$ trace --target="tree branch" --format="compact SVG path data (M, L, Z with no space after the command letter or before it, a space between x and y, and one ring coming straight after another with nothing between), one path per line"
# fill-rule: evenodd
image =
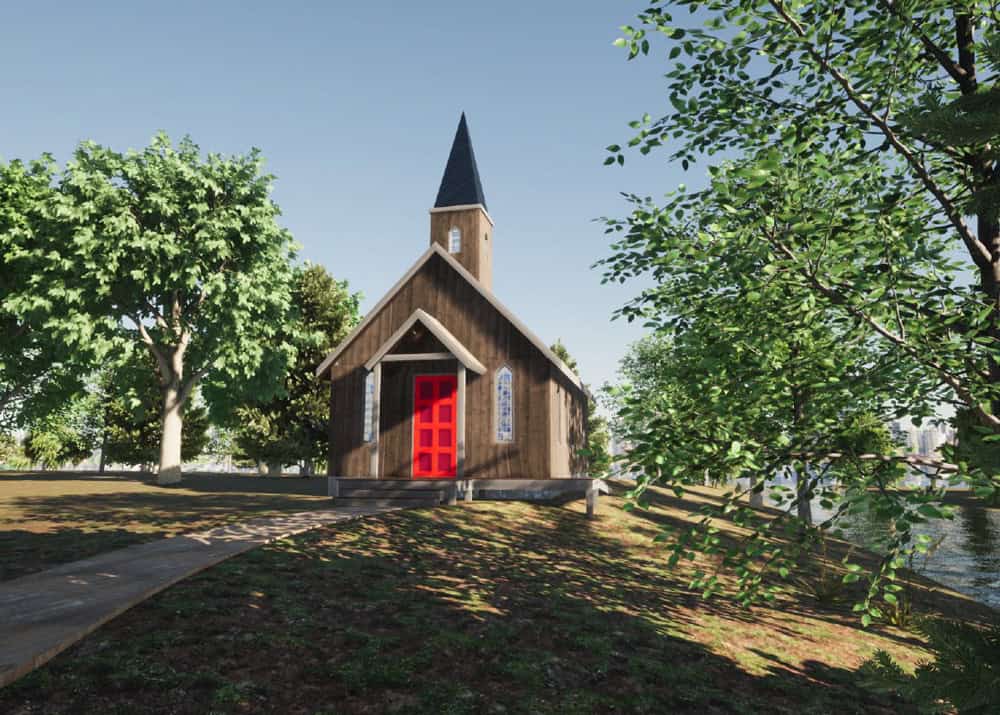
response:
M951 223L958 232L977 267L984 269L990 265L992 258L987 247L982 244L964 221L962 212L947 195L930 174L927 168L916 155L912 149L905 145L884 119L864 100L844 74L834 67L809 42L804 44L806 51L822 69L838 83L851 101L881 132L888 141L913 169L924 186L936 199ZM807 40L808 36L801 24L789 14L781 0L769 0L770 4L780 16L785 24L800 38Z
M906 22L917 36L925 48L938 62L941 66L959 86L964 95L975 91L976 82L974 74L970 77L965 67L954 62L948 53L931 40L921 28L920 24L915 18L905 16L899 8L898 4L892 0L879 0L879 3L900 20Z
M944 473L955 473L960 471L959 465L954 464L917 454L897 455L885 455L873 453L866 453L858 455L835 451L827 452L794 452L790 455L795 458L828 461L833 461L846 458L861 461L878 461L886 463L903 463L915 466L924 466L934 468Z
M885 327L866 312L855 306L837 289L824 283L810 270L802 272L815 289L835 304L843 306L847 311L866 324L877 333L902 349L919 362L935 370L944 382L950 386L966 405L973 409L984 425L988 425L996 431L1000 432L1000 418L986 411L963 384L960 376L953 373L935 360L928 358L905 339ZM768 239L781 253L801 266L803 261L789 248L775 236L769 234Z
M148 348L156 360L160 375L161 384L165 385L170 382L173 376L173 371L169 362L166 358L161 349L154 341L139 317L130 315L128 317L136 324L142 341Z

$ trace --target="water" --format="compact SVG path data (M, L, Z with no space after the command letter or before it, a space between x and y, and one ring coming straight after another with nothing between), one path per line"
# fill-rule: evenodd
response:
M1000 608L1000 508L988 508L981 502L970 497L961 499L955 506L954 519L932 519L913 528L916 534L927 534L938 546L926 557L918 555L913 562L914 570L950 588L995 608ZM870 515L853 515L841 521L841 527L847 540L878 553L886 537L889 524ZM830 516L832 512L823 509L817 502L813 502L813 516L817 523ZM926 478L916 474L907 486L926 486ZM778 479L776 482L794 486L794 479Z
M1000 509L986 507L970 499L957 505L953 520L935 519L914 527L914 533L930 535L932 543L941 542L928 556L917 555L913 564L914 570L952 589L993 607L1000 608ZM878 551L886 536L888 524L872 516L856 515L843 522L844 537L854 543ZM818 522L829 515L814 504L814 517Z

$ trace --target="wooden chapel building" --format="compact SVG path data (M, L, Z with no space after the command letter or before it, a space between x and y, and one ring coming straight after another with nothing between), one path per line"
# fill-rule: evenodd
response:
M586 446L587 393L579 378L492 293L493 219L489 216L464 113L460 120L434 206L430 211L430 246L352 332L321 363L315 373L331 380L328 475L342 478L419 479L543 479L585 476L586 464L578 452Z

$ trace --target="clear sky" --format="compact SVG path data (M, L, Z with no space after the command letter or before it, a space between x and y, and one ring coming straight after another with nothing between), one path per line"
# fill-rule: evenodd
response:
M666 109L662 60L626 62L624 52L611 43L645 3L628 0L509 0L505 2L189 2L45 2L40 0L0 5L0 157L29 159L47 150L64 162L78 142L88 138L118 149L143 147L160 128L176 138L188 133L205 150L233 153L259 146L277 180L274 195L305 259L322 264L364 294L363 309L370 308L427 247L429 216L461 110L467 115L490 213L495 221L494 292L545 341L561 338L579 362L584 380L596 386L612 378L619 358L641 329L610 319L612 311L639 290L637 286L602 286L592 263L607 254L608 241L595 217L625 213L620 191L660 196L682 182L695 183L662 155L636 156L623 168L602 166L605 146L629 138L628 120Z

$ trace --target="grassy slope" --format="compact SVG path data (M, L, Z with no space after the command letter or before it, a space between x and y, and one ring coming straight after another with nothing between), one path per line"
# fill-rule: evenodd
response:
M461 713L545 712L780 712L793 713L906 712L906 707L855 689L849 682L850 671L879 646L909 665L924 656L914 635L886 627L864 632L847 610L825 611L806 599L748 613L720 599L704 603L685 589L688 572L673 574L662 569L663 552L649 541L662 523L680 523L696 505L659 495L654 511L639 514L620 511L620 498L602 500L600 519L587 522L579 502L556 506L485 502L468 506L399 512L314 532L250 552L176 586L116 619L44 668L0 692L0 713L90 712ZM919 601L928 607L975 616L988 610L950 593L924 594Z
M151 475L146 482L130 477L103 477L53 473L33 474L8 472L0 475L0 581L38 571L60 563L86 558L102 552L248 518L329 507L326 498L301 494L259 494L239 491L254 478L224 477L187 477L184 486L166 488L156 486Z

